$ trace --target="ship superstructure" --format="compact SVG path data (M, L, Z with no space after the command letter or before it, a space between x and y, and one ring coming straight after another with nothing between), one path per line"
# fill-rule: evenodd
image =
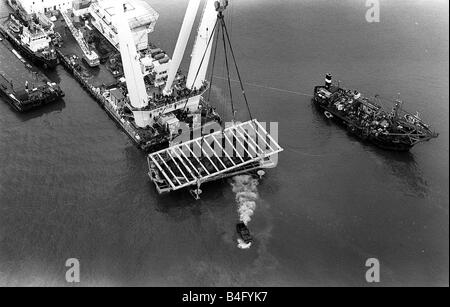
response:
M142 0L135 0L131 1L124 1L122 4L125 12L121 15L129 25L137 50L147 50L149 43L148 36L154 29L159 16L159 14L146 2ZM119 32L117 19L115 13L114 1L106 0L99 0L92 2L88 10L92 18L92 23L97 30L104 35L109 42L119 50Z
M42 50L49 48L51 41L51 39L45 31L40 27L31 26L33 27L24 27L21 36L21 40L31 51L35 53Z

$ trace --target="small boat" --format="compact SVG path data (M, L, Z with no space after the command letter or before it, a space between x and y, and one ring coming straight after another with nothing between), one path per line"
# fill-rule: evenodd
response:
M252 243L253 239L247 226L242 222L241 222L236 225L237 232L240 237L244 242L246 244Z

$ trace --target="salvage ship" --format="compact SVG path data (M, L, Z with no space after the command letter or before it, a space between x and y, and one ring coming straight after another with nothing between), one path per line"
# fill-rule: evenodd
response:
M11 13L8 18L4 19L0 25L0 31L11 43L17 50L34 64L45 69L52 69L56 67L58 63L57 56L53 45L58 42L58 34L54 33L53 28L53 23L44 15L34 15L34 17L28 21L23 20L19 14Z
M420 118L418 114L414 115L403 110L401 100L396 100L391 111L385 111L381 105L364 97L357 91L346 89L332 83L332 74L327 74L325 80L325 85L317 86L314 89L313 103L322 111L327 119L334 120L345 127L352 134L362 140L367 141L383 149L395 151L407 151L419 143L425 142L438 137L438 133L434 132L429 125L423 122Z

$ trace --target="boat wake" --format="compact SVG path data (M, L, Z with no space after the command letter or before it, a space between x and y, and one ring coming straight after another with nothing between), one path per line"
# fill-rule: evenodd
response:
M251 242L249 243L245 243L242 239L238 238L237 241L238 245L236 246L241 249L248 249L250 248L252 244Z
M235 197L237 205L238 206L237 211L239 215L239 220L246 225L250 222L253 215L256 209L256 202L258 199L258 192L257 187L259 183L258 180L249 175L240 175L233 177L231 182L232 190L235 193ZM240 238L238 240L238 247L245 249L249 248L251 246L251 242L247 243Z

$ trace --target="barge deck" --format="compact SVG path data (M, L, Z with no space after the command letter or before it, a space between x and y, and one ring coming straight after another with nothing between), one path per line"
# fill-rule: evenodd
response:
M52 82L43 75L35 66L30 63L15 50L11 44L5 38L1 33L0 36L0 92L8 103L18 112L24 112L56 101L64 96L64 94L57 84Z

